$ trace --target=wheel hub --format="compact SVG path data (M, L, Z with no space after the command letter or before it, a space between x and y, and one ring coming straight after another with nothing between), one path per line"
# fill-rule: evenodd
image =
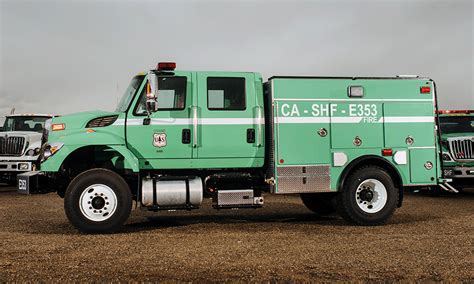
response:
M100 197L94 197L91 202L92 203L92 207L97 210L102 209L105 205L106 203L104 198Z
M363 189L360 193L359 195L361 200L364 201L368 202L372 201L373 197L374 197L374 193L369 189Z
M117 197L115 193L109 186L102 184L95 184L87 187L82 193L79 202L79 207L83 216L90 220L98 222L104 221L111 217L114 213L116 209L117 205Z
M387 191L385 185L380 181L376 179L367 179L360 183L357 189L355 194L356 202L358 206L363 212L372 214L378 212L384 208L387 201Z

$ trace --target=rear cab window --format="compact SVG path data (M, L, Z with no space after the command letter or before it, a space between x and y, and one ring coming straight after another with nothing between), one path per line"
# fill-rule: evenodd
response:
M210 110L220 110L239 111L246 110L246 101L245 82L245 78L233 77L207 77L207 108Z

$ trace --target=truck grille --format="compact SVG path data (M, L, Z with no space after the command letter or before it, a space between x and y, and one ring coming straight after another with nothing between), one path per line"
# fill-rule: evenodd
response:
M474 137L462 137L464 138L447 139L449 140L449 144L450 150L452 156L455 160L460 161L474 160Z
M0 156L21 156L24 147L25 139L24 137L0 137Z

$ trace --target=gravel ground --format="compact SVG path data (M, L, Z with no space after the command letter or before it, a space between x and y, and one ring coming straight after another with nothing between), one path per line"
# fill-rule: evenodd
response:
M134 211L123 233L111 235L80 235L68 222L63 211L63 201L55 194L28 196L17 195L11 188L1 187L0 192L0 282L11 281L244 281L391 281L395 280L438 281L460 281L474 282L474 259L473 255L474 223L474 190L458 195L445 195L433 198L424 193L407 193L404 205L386 226L372 227L349 226L337 217L321 218L314 215L303 206L297 196L266 196L266 205L263 209L229 210L216 211L210 208L210 201L206 200L202 210L190 212L164 212L154 213Z

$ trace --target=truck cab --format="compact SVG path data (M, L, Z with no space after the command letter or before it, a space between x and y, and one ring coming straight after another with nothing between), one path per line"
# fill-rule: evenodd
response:
M11 114L6 117L0 132L0 182L5 182L12 185L16 183L16 176L20 173L36 170L39 165L39 157L42 141L42 134L45 122L54 116L43 114Z
M474 110L440 110L439 115L442 146L443 173L445 177L453 179L453 184L456 188L461 189L465 187L473 186L474 176Z
M90 111L54 118L43 132L46 142L41 151L41 171L19 176L19 193L32 193L45 188L56 192L64 199L66 215L72 224L82 232L108 232L118 230L130 214L132 201L143 210L192 210L201 207L204 196L212 197L212 206L217 209L262 208L265 194L300 194L304 205L320 216L338 212L347 221L360 225L379 225L387 221L402 203L404 187L435 185L441 181L435 115L436 92L434 83L430 78L416 77L301 77L273 76L264 83L260 74L253 72L199 71L179 71L173 62L158 63L157 69L135 75L114 112Z

